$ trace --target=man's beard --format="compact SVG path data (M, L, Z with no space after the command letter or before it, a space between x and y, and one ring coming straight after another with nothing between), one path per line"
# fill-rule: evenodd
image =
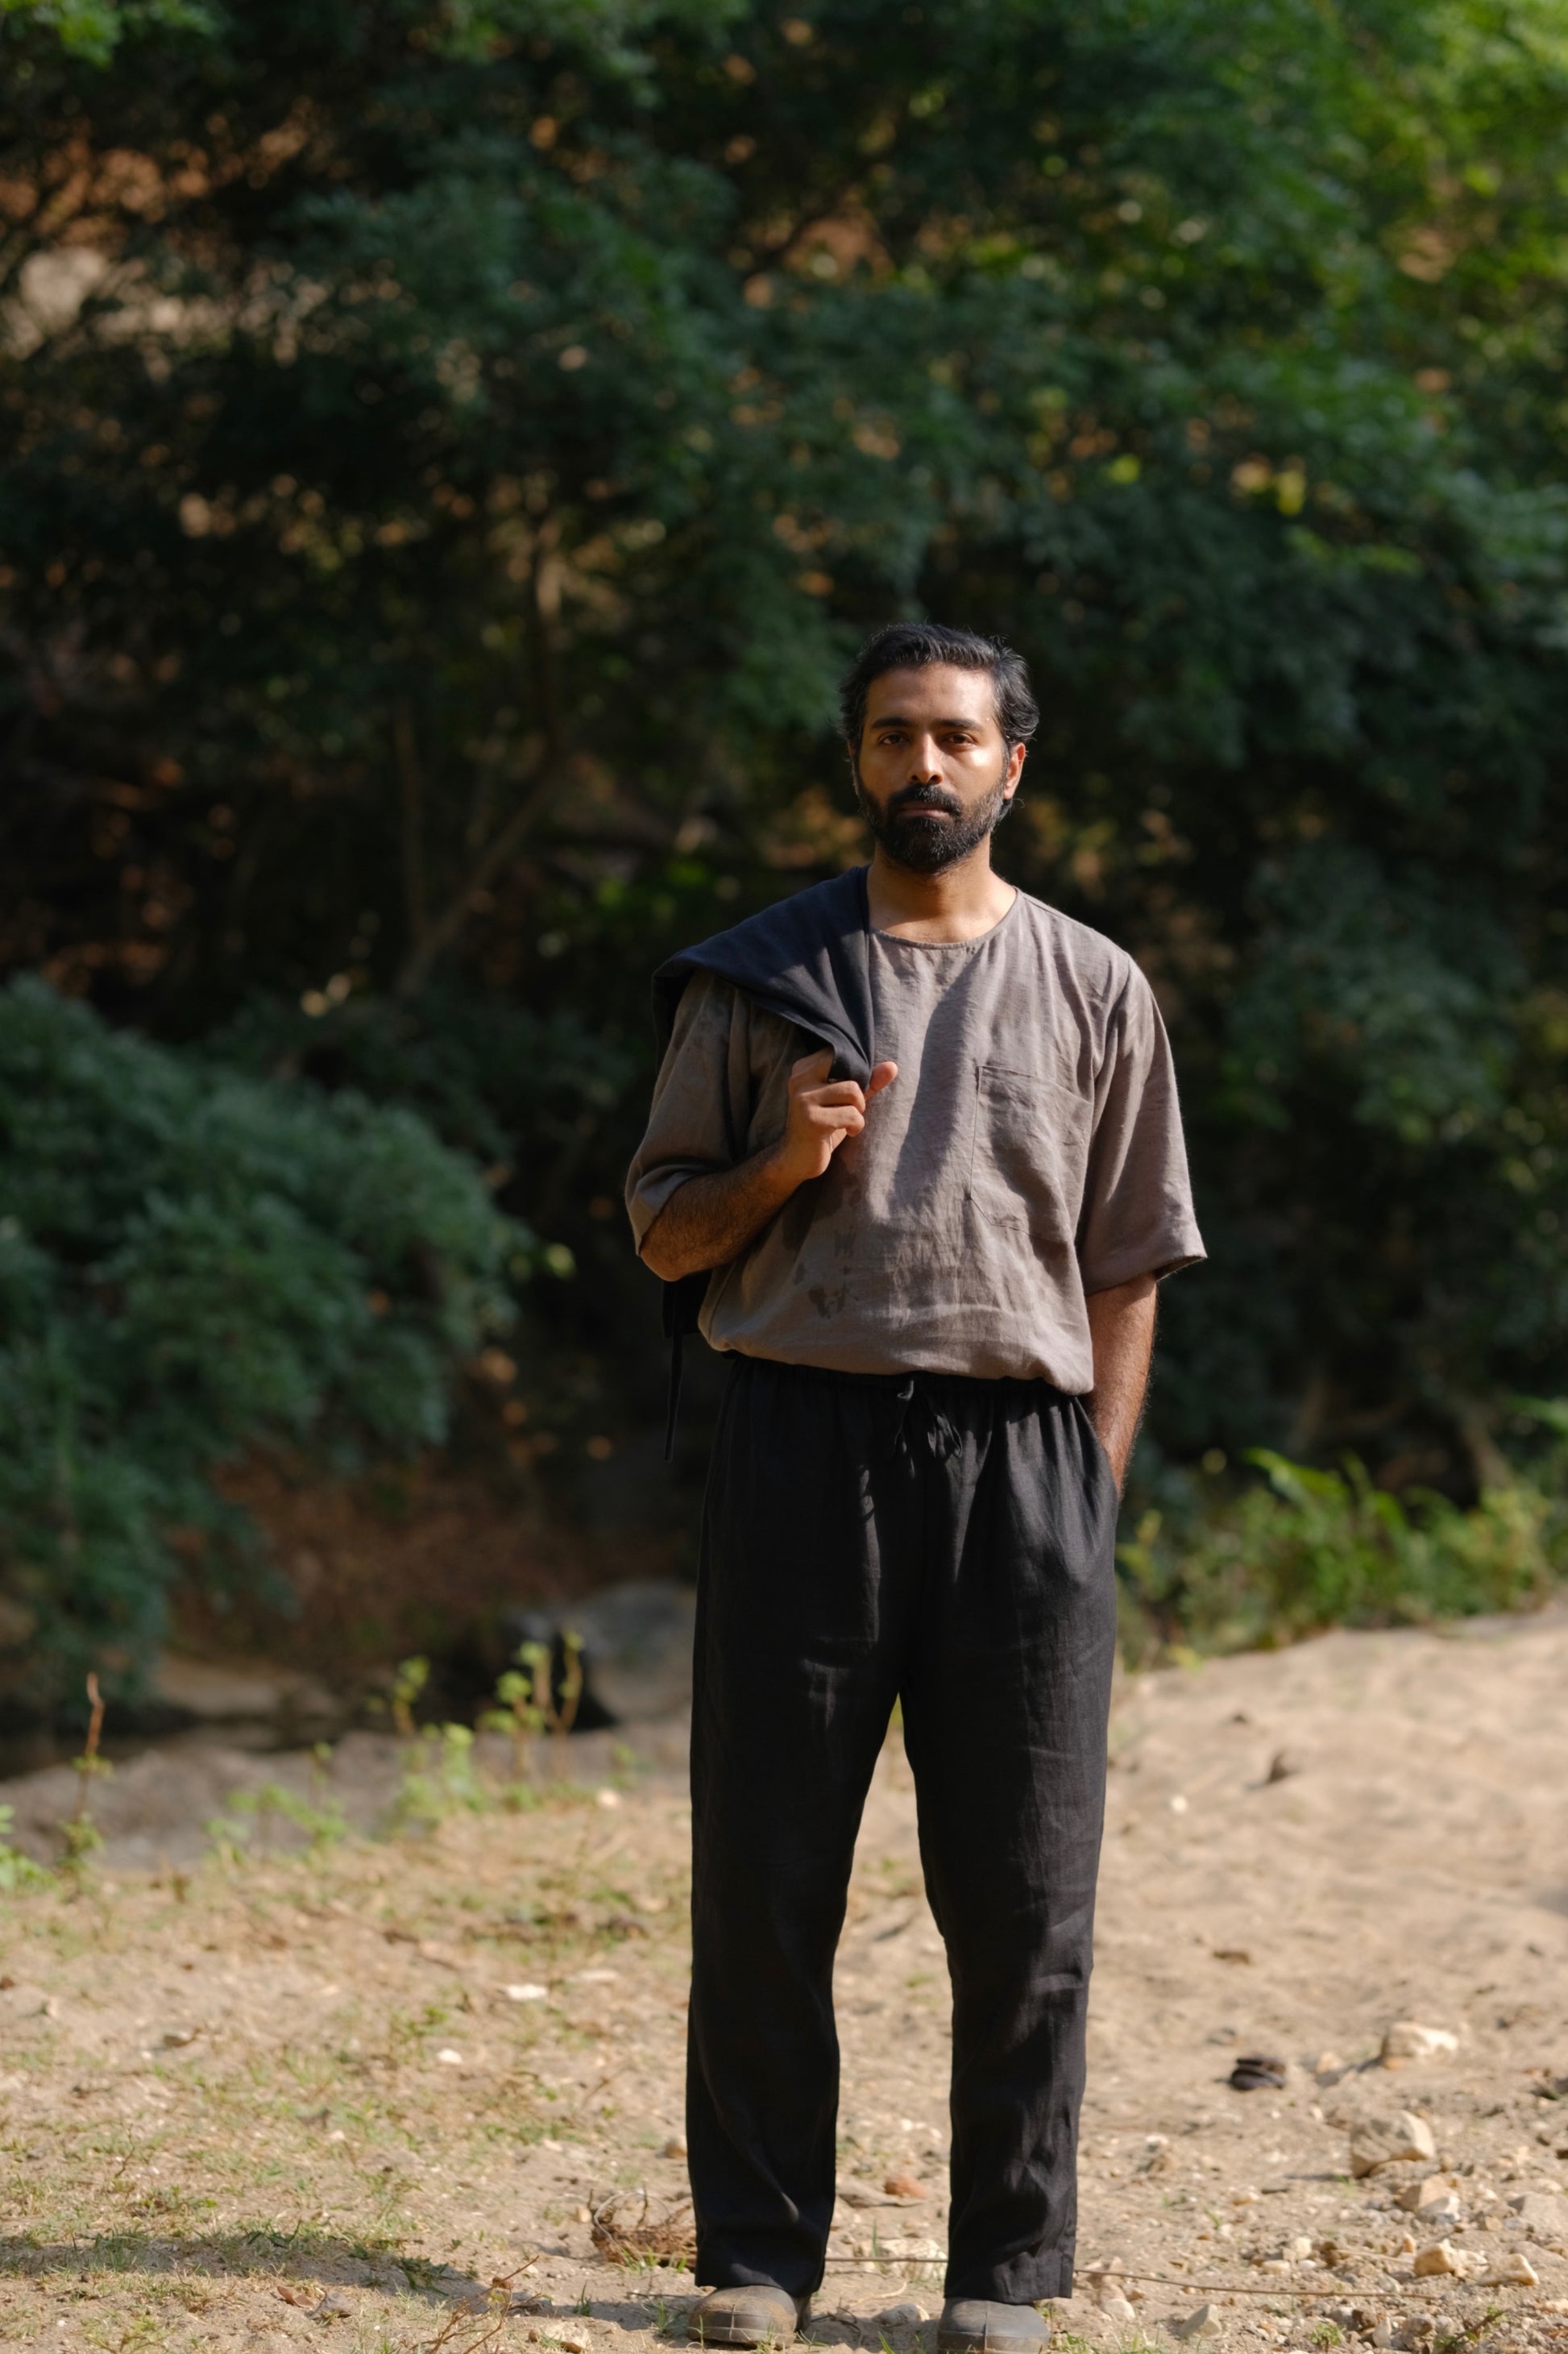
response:
M854 779L855 798L870 832L891 861L912 874L936 875L965 858L989 838L1012 805L1001 779L991 795L966 812L957 796L938 787L910 784L893 795L885 808L880 808L865 791L856 766ZM947 815L930 815L932 810Z

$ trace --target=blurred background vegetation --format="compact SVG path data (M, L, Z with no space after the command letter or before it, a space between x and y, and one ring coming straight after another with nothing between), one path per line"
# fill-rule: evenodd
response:
M1033 663L1045 715L1003 870L1128 946L1153 978L1177 1043L1210 1267L1171 1287L1122 1558L1132 1647L1239 1639L1537 1596L1563 1553L1559 1392L1568 1391L1568 18L1549 0L0 0L0 962L14 980L0 1002L0 1700L43 1708L93 1659L130 1689L174 1612L207 1639L313 1646L326 1673L471 1631L508 1599L689 1559L713 1372L694 1384L674 1480L660 1470L657 1302L629 1249L619 1190L652 1078L647 975L667 951L863 854L832 729L835 675L869 626L916 610L1005 632Z

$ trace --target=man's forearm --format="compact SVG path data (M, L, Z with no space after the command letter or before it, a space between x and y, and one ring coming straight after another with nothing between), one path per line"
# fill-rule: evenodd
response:
M1088 1402L1091 1417L1113 1469L1118 1491L1122 1489L1146 1398L1157 1314L1157 1286L1153 1277L1148 1276L1089 1296L1086 1305L1093 1348L1094 1388Z
M669 1198L642 1242L641 1257L652 1272L666 1281L728 1264L746 1249L799 1185L799 1177L790 1173L778 1147L773 1145L731 1169L689 1179Z

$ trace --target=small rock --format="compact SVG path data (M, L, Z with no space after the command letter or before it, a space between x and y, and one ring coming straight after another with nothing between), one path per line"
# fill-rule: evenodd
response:
M880 2310L874 2317L879 2325L888 2327L915 2327L926 2321L929 2317L924 2306L912 2300L894 2303Z
M1514 2252L1496 2258L1481 2276L1481 2285L1487 2286L1508 2286L1536 2287L1541 2277L1522 2252Z
M1368 2343L1381 2349L1393 2347L1395 2332L1395 2326L1390 2316L1383 2315L1378 2317L1366 2335Z
M1430 2354L1436 2338L1436 2326L1431 2316L1422 2315L1410 2317L1397 2329L1392 2342L1400 2354Z
M1392 2023L1383 2035L1380 2057L1386 2067L1408 2061L1423 2061L1444 2053L1457 2052L1459 2040L1454 2031L1425 2025L1413 2020L1402 2020Z
M591 2354L592 2341L589 2334L580 2322L556 2327L553 2333L557 2347L563 2350L563 2354Z
M911 2172L900 2170L890 2173L885 2179L883 2188L885 2194L896 2200L921 2200L928 2195L926 2188Z
M1314 2253L1313 2242L1308 2237L1298 2235L1290 2241L1285 2252L1287 2256L1298 2261L1311 2257Z
M1266 2054L1238 2055L1228 2080L1231 2087L1239 2091L1261 2089L1281 2090L1285 2085L1287 2063L1283 2058Z
M1459 2178L1452 2174L1440 2174L1425 2178L1418 2182L1405 2185L1395 2193L1395 2204L1405 2212L1420 2213L1458 2195L1460 2187Z
M662 2154L666 2159L684 2159L688 2154L686 2142L682 2137L673 2136L662 2144Z
M179 2049L187 2047L196 2041L201 2031L196 2028L170 2030L164 2032L160 2039L163 2049Z
M1418 2250L1414 2261L1413 2271L1416 2277L1447 2275L1463 2278L1467 2269L1467 2259L1446 2240L1439 2240Z
M1136 2321L1136 2309L1124 2294L1114 2288L1107 2287L1097 2302L1097 2310L1107 2317L1120 2323L1132 2323Z
M1336 2076L1344 2072L1347 2064L1341 2056L1332 2050L1327 2050L1319 2054L1313 2065L1313 2074L1319 2079Z
M580 2224L592 2221L591 2210L587 2205L579 2205L574 2211L574 2221Z
M1361 2178L1387 2164L1410 2159L1432 2159L1436 2155L1436 2143L1431 2126L1423 2118L1406 2111L1392 2118L1371 2118L1361 2121L1351 2129L1350 2156L1351 2174Z
M1125 2285L1116 2277L1120 2270L1120 2259L1113 2259L1097 2264L1082 2274L1082 2285L1088 2297L1098 2310L1108 2313L1122 2306L1132 2311L1125 2292Z
M1568 2203L1559 2195L1531 2191L1513 2196L1509 2201L1510 2209L1531 2232L1556 2237L1568 2234Z
M1291 2269L1290 2262L1283 2256L1273 2256L1260 2260L1258 2269L1264 2274L1277 2276L1287 2274Z
M348 2299L339 2292L326 2291L312 2311L311 2317L321 2322L351 2317L355 2308Z
M437 2063L452 2066L462 2066L462 2055L453 2048L448 2047L439 2050L435 2056Z
M506 1999L514 2002L524 2003L546 2000L548 1997L548 1989L545 1985L524 1982L507 1985L503 1989Z
M1166 2325L1171 2335L1182 2342L1196 2340L1218 2335L1221 2326L1212 2303L1205 2302L1189 2315L1180 2319L1173 2319Z
M1298 1754L1287 1749L1280 1749L1274 1754L1265 1780L1266 1786L1274 1785L1301 1774L1305 1769L1304 1762Z
M882 2240L881 2244L889 2259L906 2264L936 2262L944 2258L946 2252L940 2243L929 2237L901 2235Z

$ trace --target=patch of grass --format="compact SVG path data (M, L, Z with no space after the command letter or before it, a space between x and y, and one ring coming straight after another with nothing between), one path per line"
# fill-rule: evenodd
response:
M437 2294L448 2275L445 2268L422 2256L393 2253L391 2260L398 2264L408 2280L411 2289L423 2294Z

